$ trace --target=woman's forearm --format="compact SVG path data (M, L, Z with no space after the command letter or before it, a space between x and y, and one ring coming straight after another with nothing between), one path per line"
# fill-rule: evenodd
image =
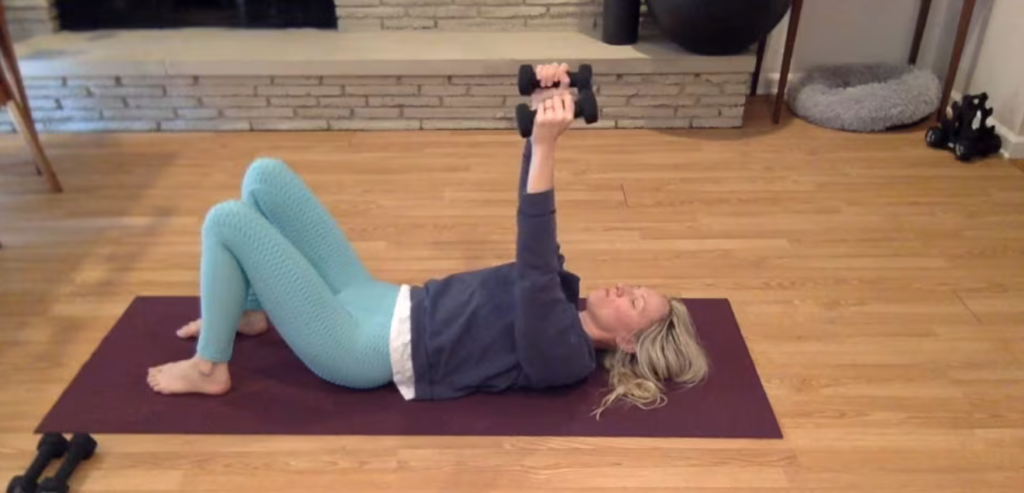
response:
M539 144L535 142L533 144L531 161L527 184L527 193L541 193L553 189L554 183L554 144Z
M526 193L529 172L532 161L532 143L531 139L524 139L524 148L520 163L520 169L517 193L521 195Z

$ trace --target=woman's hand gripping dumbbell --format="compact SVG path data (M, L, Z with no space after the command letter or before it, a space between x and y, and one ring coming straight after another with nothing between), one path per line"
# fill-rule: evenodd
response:
M568 78L568 82L556 81L556 87L571 87L576 88L579 92L588 91L592 91L592 77L593 73L592 66L588 64L581 64L577 72L567 71ZM520 95L525 96L530 96L538 89L542 87L540 84L540 75L537 69L530 65L521 65L519 73L518 83ZM562 64L563 67L567 68L566 64Z
M555 110L562 110L565 106L559 102L567 100L571 103L568 114L559 114L559 118L572 117L568 120L583 117L588 124L597 122L599 113L596 98L590 90L580 91L578 99L573 104L570 89L568 66L563 63L537 66L536 73L538 89L531 94L531 105L521 104L516 108L516 118L521 137L528 138L533 135L535 124L543 118L553 118Z

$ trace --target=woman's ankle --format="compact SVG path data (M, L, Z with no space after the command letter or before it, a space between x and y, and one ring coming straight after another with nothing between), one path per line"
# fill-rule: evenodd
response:
M226 363L219 363L209 360L203 358L197 354L193 359L195 365L199 372L204 375L208 376L212 374L215 368L219 365L226 365Z

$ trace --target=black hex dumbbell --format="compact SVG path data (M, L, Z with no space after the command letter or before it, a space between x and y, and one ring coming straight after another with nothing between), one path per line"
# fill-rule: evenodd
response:
M39 485L38 493L67 493L69 489L68 481L80 463L89 460L93 455L97 447L96 441L87 434L81 433L76 434L72 437L66 459L62 463L55 475L44 479Z
M9 483L6 493L35 493L38 486L37 482L39 477L47 467L52 460L58 459L64 455L68 448L68 441L64 436L58 433L47 433L41 436L37 446L37 456L23 475L13 477Z
M583 117L585 122L589 124L597 122L599 117L599 110L596 98L591 91L585 91L580 93L575 103L574 118L578 118ZM531 109L528 104L522 103L516 107L516 119L520 135L524 138L528 138L532 135L534 123L536 118L536 110Z
M524 96L528 96L541 87L533 65L521 65L519 72L518 86L520 94ZM592 90L592 79L593 71L591 65L587 64L582 64L577 72L569 72L570 86L578 89L580 92ZM559 82L556 82L554 87L558 87Z

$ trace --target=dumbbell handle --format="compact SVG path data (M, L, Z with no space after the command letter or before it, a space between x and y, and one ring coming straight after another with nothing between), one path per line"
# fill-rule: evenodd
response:
M581 105L576 105L574 108L574 113L573 117L574 119L579 118L583 116L583 109ZM531 114L532 118L536 119L537 110L531 110Z
M66 441L64 446L53 443L43 443L38 450L36 456L23 475L17 476L11 480L11 487L18 481L36 483L51 461L64 455L64 451L66 447ZM56 439L63 440L59 435ZM43 437L41 441L46 440L47 437Z
M52 454L45 454L41 451L26 470L24 475L20 476L25 480L36 481L42 474L53 459Z
M519 123L521 136L528 139L532 134L533 128L537 113L537 110L530 110L528 106L524 103L519 105L517 112ZM581 105L576 105L573 118L576 119L583 116L583 109Z
M521 95L525 96L529 96L536 90L540 88L540 82L537 78L536 73L533 67L529 65L522 65L520 69L519 78L519 90ZM577 72L568 72L570 82L570 86L582 90L589 90L592 86L592 69L590 65L582 64ZM559 87L560 83L556 81L553 87Z
M591 91L584 91L579 94L574 106L574 119L582 117L589 124L593 123L597 121L599 108L595 97ZM537 110L531 110L529 106L524 103L517 106L516 111L516 120L520 135L524 138L528 138L532 135L533 129L537 114Z
M74 471L82 461L86 459L84 451L78 449L71 449L68 454L67 458L63 461L53 477L57 482L62 484L67 483Z
M87 434L77 434L72 438L70 447L67 453L67 456L58 469L54 476L46 478L41 485L44 487L41 493L47 493L45 486L55 483L59 485L63 485L67 483L74 472L81 462L90 459L95 451L96 445L94 439Z

